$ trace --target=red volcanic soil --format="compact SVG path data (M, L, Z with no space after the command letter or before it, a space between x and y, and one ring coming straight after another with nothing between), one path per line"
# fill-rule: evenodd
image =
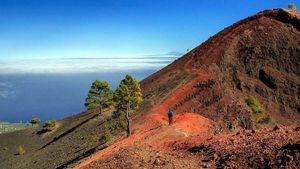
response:
M141 82L144 95L144 102L141 109L141 114L133 120L133 134L129 137L121 136L110 143L108 147L81 161L75 168L227 168L278 168L282 167L293 168L300 168L300 155L299 149L300 137L299 128L300 118L299 109L300 105L299 96L300 82L299 78L300 70L300 26L299 12L276 9L262 12L238 22L222 31L171 64ZM254 113L245 100L250 96L256 98L262 110L258 113ZM167 111L169 107L174 107L175 113L174 125L169 126L167 122Z
M114 168L131 168L135 169L142 168L213 168L299 168L300 152L299 144L300 136L299 127L291 127L279 126L279 128L263 128L258 131L244 130L227 134L223 134L206 138L201 135L174 141L167 149L158 148L147 143L143 144L139 143L133 144L133 146L125 146L120 148L117 152L106 154L105 156L95 155L87 160L92 163L83 165L83 162L79 168L99 168L103 169Z
M206 77L205 75L199 75L198 77L192 80L188 83L177 89L164 101L158 106L154 108L143 117L141 123L137 123L132 127L134 132L130 137L124 138L120 138L114 142L111 146L101 151L96 153L85 159L77 166L74 168L91 168L94 166L89 163L98 159L101 159L118 152L122 148L133 146L135 147L140 146L147 146L156 149L164 150L168 151L175 142L192 136L198 135L202 135L205 137L209 136L213 129L213 122L210 120L204 117L194 113L190 113L180 114L174 116L174 124L170 126L168 125L167 112L168 108L173 105L183 94L193 86L195 81Z

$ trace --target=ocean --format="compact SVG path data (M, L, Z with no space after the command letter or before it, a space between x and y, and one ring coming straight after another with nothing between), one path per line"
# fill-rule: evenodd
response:
M108 58L104 59L75 59L43 61L42 60L26 61L16 63L13 61L4 61L0 62L0 121L15 122L24 122L29 121L34 116L38 117L43 121L51 119L59 119L81 112L85 110L84 103L87 93L92 82L97 79L108 81L111 85L112 89L115 89L119 83L126 74L131 74L140 81L165 66L174 60L174 57L167 58L145 59L146 58L130 59L119 58L112 59Z

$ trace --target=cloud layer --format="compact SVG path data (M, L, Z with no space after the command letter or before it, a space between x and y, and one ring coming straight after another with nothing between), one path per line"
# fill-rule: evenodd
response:
M12 60L0 61L0 75L7 74L32 73L82 73L105 72L111 72L127 70L152 69L157 69L167 65L173 61L176 57L140 57L138 58L83 58L61 59L42 59L20 60Z

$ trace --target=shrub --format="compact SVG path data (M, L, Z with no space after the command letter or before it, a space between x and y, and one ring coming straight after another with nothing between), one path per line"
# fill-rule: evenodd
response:
M49 120L45 122L43 126L44 130L49 131L50 131L54 130L57 123L56 120Z
M105 131L102 137L102 139L105 143L109 142L112 138L112 133L111 135L110 131Z
M127 151L127 148L122 146L119 148L119 151Z
M30 122L32 125L39 124L40 124L41 120L37 117L33 117Z
M249 96L246 100L248 106L251 107L251 108L255 115L255 121L257 124L256 128L259 128L259 124L269 124L271 123L271 119L267 112L262 108L259 102L255 97L251 96Z
M17 155L22 155L26 153L25 149L21 146L20 145L17 149Z
M261 113L262 109L260 104L258 100L253 96L249 96L246 100L247 104L252 110L253 112L257 114L260 113Z
M261 126L259 124L255 124L255 126L257 130L260 129Z
M271 120L269 116L268 116L261 118L258 122L258 123L263 124L270 124L271 122Z
M296 10L296 5L293 3L289 3L288 5L288 9L292 10Z

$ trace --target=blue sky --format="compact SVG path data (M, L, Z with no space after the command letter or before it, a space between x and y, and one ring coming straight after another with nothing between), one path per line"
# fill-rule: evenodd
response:
M265 9L273 8L286 7L288 3L293 2L300 6L299 0L290 1L282 0L220 0L218 1L198 0L125 0L34 0L0 0L0 59L5 60L9 59L58 58L123 57L128 57L162 55L174 52L184 53L188 49L195 47L225 27L230 25L239 20Z

